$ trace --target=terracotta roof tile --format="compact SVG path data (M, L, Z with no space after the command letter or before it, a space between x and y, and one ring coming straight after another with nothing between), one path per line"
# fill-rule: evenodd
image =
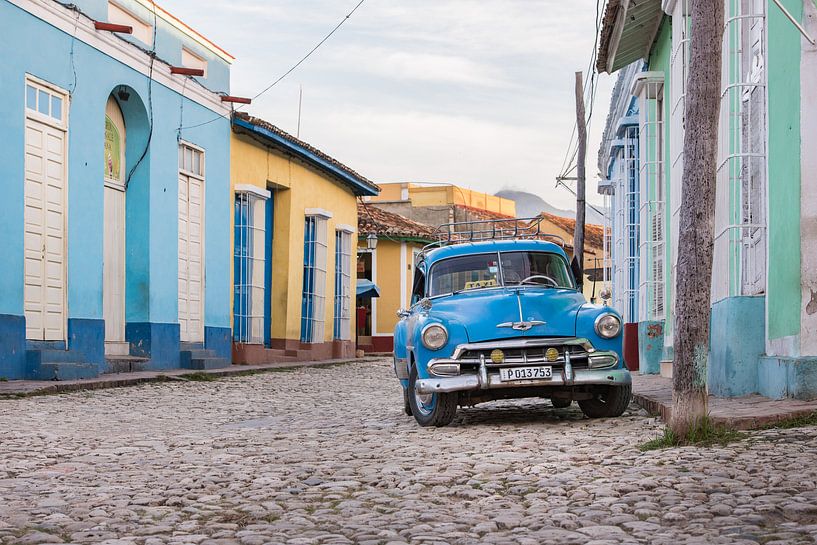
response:
M603 248L603 242L604 232L603 227L599 225L585 223L585 238L587 245L596 248ZM571 218L566 218L558 216L545 212L542 212L536 217L542 217L545 221L549 221L558 227L566 231L572 238L574 235L576 220ZM572 243L572 240L567 241L568 244Z
M359 180L361 184L365 185L378 192L380 191L380 187L354 170L332 157L311 145L284 131L278 127L260 118L252 116L244 112L235 112L235 117L262 128L288 141L293 144L303 148L337 168L350 176Z
M401 215L386 211L369 203L363 204L358 202L358 231L360 236L373 233L379 236L402 238L415 238L434 242L433 234L435 229L431 226L414 221Z

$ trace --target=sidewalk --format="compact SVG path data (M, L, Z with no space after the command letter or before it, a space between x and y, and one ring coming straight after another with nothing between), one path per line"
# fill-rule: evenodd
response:
M104 374L92 379L61 381L37 381L23 380L0 382L0 399L62 393L82 390L103 389L137 385L145 383L175 380L181 381L192 380L204 374L214 377L222 377L239 376L244 374L270 372L305 367L319 367L340 364L380 360L381 358L368 356L361 358L263 364L259 365L234 365L220 369L206 370L175 369L169 370L108 374Z
M817 401L804 401L793 399L776 400L757 395L753 395L737 398L718 398L710 395L708 399L708 407L711 420L716 424L722 424L735 429L755 429L795 417L807 415L817 412ZM645 409L649 414L661 416L666 423L670 418L672 403L672 380L656 375L642 375L633 373L633 402Z

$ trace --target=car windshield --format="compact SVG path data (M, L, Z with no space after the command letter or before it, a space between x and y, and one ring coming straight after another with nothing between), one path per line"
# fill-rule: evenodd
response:
M574 288L573 283L564 260L559 255L545 252L505 252L498 254L477 254L446 259L433 265L431 269L429 295L432 296L468 290L501 286L530 285L564 288ZM498 265L501 256L501 271Z

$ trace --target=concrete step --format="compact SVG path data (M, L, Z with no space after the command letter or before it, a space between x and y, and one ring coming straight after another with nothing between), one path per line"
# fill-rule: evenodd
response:
M106 356L107 370L105 374L127 373L147 370L148 358L132 356Z
M228 367L232 364L228 360L214 356L210 357L190 359L181 366L186 369L201 370L218 369Z
M26 351L26 356L30 365L35 368L41 364L50 362L59 363L83 363L85 358L83 353L76 351L53 349L34 349Z
M93 364L70 362L48 362L41 363L36 372L35 380L40 380L63 381L95 378L99 375L97 366Z

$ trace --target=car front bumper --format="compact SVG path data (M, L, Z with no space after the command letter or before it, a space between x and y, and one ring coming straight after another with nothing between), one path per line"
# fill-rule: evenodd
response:
M555 374L552 378L539 380L510 381L506 382L500 381L498 373L473 374L448 377L439 377L416 380L416 391L421 394L443 393L465 391L521 387L564 387L588 385L624 385L631 384L631 377L629 371L625 369L582 369L575 370L572 379L567 379L564 373Z
M614 351L597 351L587 339L579 338L567 339L529 339L462 345L457 348L451 358L441 358L430 360L428 367L430 377L416 380L416 389L419 394L446 393L450 392L529 387L568 387L595 385L603 386L631 384L631 375L627 369L618 367L619 357ZM548 379L500 381L500 370L496 364L492 364L484 355L486 349L495 346L502 348L540 348L544 346L581 346L587 350L579 355L565 350L559 359L554 361L553 376ZM469 350L482 351L478 361L471 360L471 372L459 374L460 364L466 361L461 357ZM508 366L529 365L550 365L548 361L531 361L525 353L522 359L508 364ZM578 361L585 363L580 366L574 366L576 357L582 358ZM475 372L473 367L474 363L478 363ZM445 371L454 371L450 375Z

